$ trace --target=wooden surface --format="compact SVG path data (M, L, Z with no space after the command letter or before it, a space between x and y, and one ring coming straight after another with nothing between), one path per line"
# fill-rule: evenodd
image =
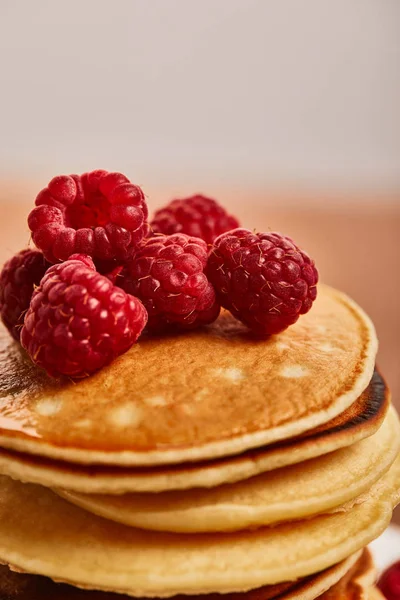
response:
M353 297L371 316L377 328L380 344L378 363L391 388L394 402L400 411L400 312L398 303L400 294L400 198L391 197L367 198L364 203L357 199L330 196L310 199L300 197L294 194L279 197L266 193L258 193L248 197L239 192L231 194L222 191L219 196L225 205L241 217L243 224L249 228L278 230L290 236L314 258L323 281L343 290ZM29 243L30 237L26 222L26 218L40 185L21 182L17 184L4 184L0 189L0 263ZM155 189L151 195L152 206L157 206L169 196Z

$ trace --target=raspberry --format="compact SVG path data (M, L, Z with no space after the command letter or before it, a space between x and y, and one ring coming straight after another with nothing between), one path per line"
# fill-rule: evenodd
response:
M400 600L400 561L399 561L386 570L381 577L378 584L379 588L387 599L388 600Z
M101 274L106 276L113 284L117 284L120 278L120 277L124 270L124 264L119 261L115 260L107 261L96 260L95 263L96 270Z
M33 295L29 309L26 315L21 335L21 343L36 364L44 369L52 376L66 375L77 378L86 376L98 370L129 349L139 337L147 321L147 314L140 301L116 287L105 277L96 272L89 257L83 257L84 262L74 259L50 267Z
M147 222L148 210L143 192L138 186L134 185L122 174L98 170L83 175L59 176L51 180L47 187L40 192L36 199L36 208L32 210L28 218L28 224L32 233L34 243L51 263L67 259L75 253L87 254L93 258L105 260L117 259L124 260L130 257L141 241L148 233L148 226Z
M76 253L78 254L74 254L69 257L69 260L77 260L83 263L92 270L97 270L95 265L91 257L87 255Z
M1 318L4 324L15 339L19 341L25 313L29 307L34 288L39 285L42 278L50 265L45 259L42 253L34 250L27 249L20 252L10 259L4 266L0 275L0 304Z
M122 276L123 278L124 266L120 265L121 266L117 266L113 269L105 273L105 276L115 285L119 286L119 283Z
M154 233L161 233L167 235L181 232L196 237L201 238L210 245L218 235L238 227L239 223L237 219L227 213L225 209L214 200L200 195L196 195L185 199L173 200L167 205L156 212L151 223L151 227Z
M215 299L215 293L204 272L207 260L207 245L203 240L183 234L176 234L169 236L156 236L147 240L141 249L128 265L127 272L120 285L128 292L140 298L149 314L149 328L156 332L172 325L188 329L213 322L218 316L220 308Z
M219 302L241 321L256 333L262 336L279 333L297 321L299 315L308 313L317 294L318 273L313 261L288 238L278 233L261 233L257 234L245 229L237 229L221 235L217 238L209 256L207 274L216 291Z

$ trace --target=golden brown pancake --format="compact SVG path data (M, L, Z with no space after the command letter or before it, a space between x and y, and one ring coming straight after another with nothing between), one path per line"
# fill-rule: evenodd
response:
M338 451L301 463L259 475L250 479L209 489L198 489L152 493L136 493L117 496L84 494L65 490L54 490L67 500L97 515L126 525L150 530L189 533L241 530L304 518L332 511L353 500L369 490L390 468L400 451L400 422L395 410L391 408L380 430L371 437Z
M318 516L310 519L242 532L205 534L176 534L142 531L99 518L63 500L44 487L17 482L5 477L0 477L0 562L13 565L24 571L45 576L82 587L148 597L156 596L165 597L181 594L223 593L244 591L309 576L336 564L363 548L382 533L390 521L393 509L400 499L400 456L386 475L365 494L345 510L332 514Z
M360 590L365 592L367 581L373 580L374 570L372 558L368 550L364 550L360 556L360 553L320 573L298 581L268 586L247 592L223 595L222 600L294 600L299 597L303 600L312 600L316 598L325 598L325 594L321 596L326 589L330 589L329 599L338 598L345 600L361 600ZM6 567L0 567L0 600L125 600L130 596L87 590L83 590L63 584L58 584L49 579L43 577L12 572ZM221 600L221 595L217 594L211 594L202 596L177 596L172 600Z
M351 406L365 389L372 377L377 348L377 341L372 323L360 308L346 296L322 285L312 311L283 333L265 340L256 340L246 328L226 312L212 325L202 330L160 338L144 338L126 354L94 376L79 383L54 383L36 369L3 331L0 341L0 446L71 462L128 465L155 465L187 462L227 456L296 436L327 422Z
M364 551L361 557L358 561L346 574L341 580L322 595L320 600L338 600L343 598L343 600L366 600L369 596L371 588L375 581L376 573L372 557L369 551Z
M378 588L374 587L368 591L368 594L366 600L385 600L384 596L382 594Z
M132 492L152 492L199 487L213 487L223 484L244 480L261 473L308 460L356 443L374 434L381 426L387 412L390 400L389 390L376 370L369 386L348 409L329 422L299 437L259 449L248 451L238 456L199 463L184 463L180 465L152 467L122 467L93 465L89 466L78 465L8 450L0 449L0 473L11 476L16 479L52 487L62 487L79 492L94 494L98 493L117 494Z

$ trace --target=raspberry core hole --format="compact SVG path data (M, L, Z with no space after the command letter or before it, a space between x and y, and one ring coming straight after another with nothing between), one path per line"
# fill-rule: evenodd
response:
M83 197L77 197L74 203L66 208L65 217L67 227L70 227L76 230L83 228L90 228L103 227L110 222L110 204L108 200L98 189L94 190L89 188L87 182L82 181L83 193Z

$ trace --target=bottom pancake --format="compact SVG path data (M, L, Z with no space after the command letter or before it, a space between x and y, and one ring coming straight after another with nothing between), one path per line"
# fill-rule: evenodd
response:
M371 593L371 589L376 580L376 572L370 551L364 551L361 557L357 562L344 576L341 580L325 592L320 598L320 600L338 600L343 598L343 600L366 600Z
M381 426L386 415L390 401L389 390L376 370L369 386L352 406L328 423L308 432L301 437L243 453L238 456L196 463L149 468L130 468L94 465L88 466L68 463L0 448L0 473L18 480L90 494L108 494L117 495L133 492L154 492L189 489L198 487L211 488L224 484L245 480L263 473L318 457L354 444L376 433Z
M63 500L46 488L17 482L5 477L0 477L0 562L16 566L20 570L45 576L78 586L127 594L132 596L167 597L179 594L198 594L239 592L309 576L332 566L360 550L383 532L390 522L393 508L400 501L400 457L384 477L348 509L338 513L318 516L312 519L263 528L253 531L225 534L171 534L142 531L99 518Z
M374 581L374 568L372 559L368 550L364 550L325 571L297 582L264 587L246 593L230 594L223 596L212 594L204 596L177 596L172 600L238 600L313 600L319 598L323 600L364 600L363 594ZM0 567L0 600L126 600L128 596L110 593L79 589L68 585L56 583L49 579L43 577L12 572L6 567Z

